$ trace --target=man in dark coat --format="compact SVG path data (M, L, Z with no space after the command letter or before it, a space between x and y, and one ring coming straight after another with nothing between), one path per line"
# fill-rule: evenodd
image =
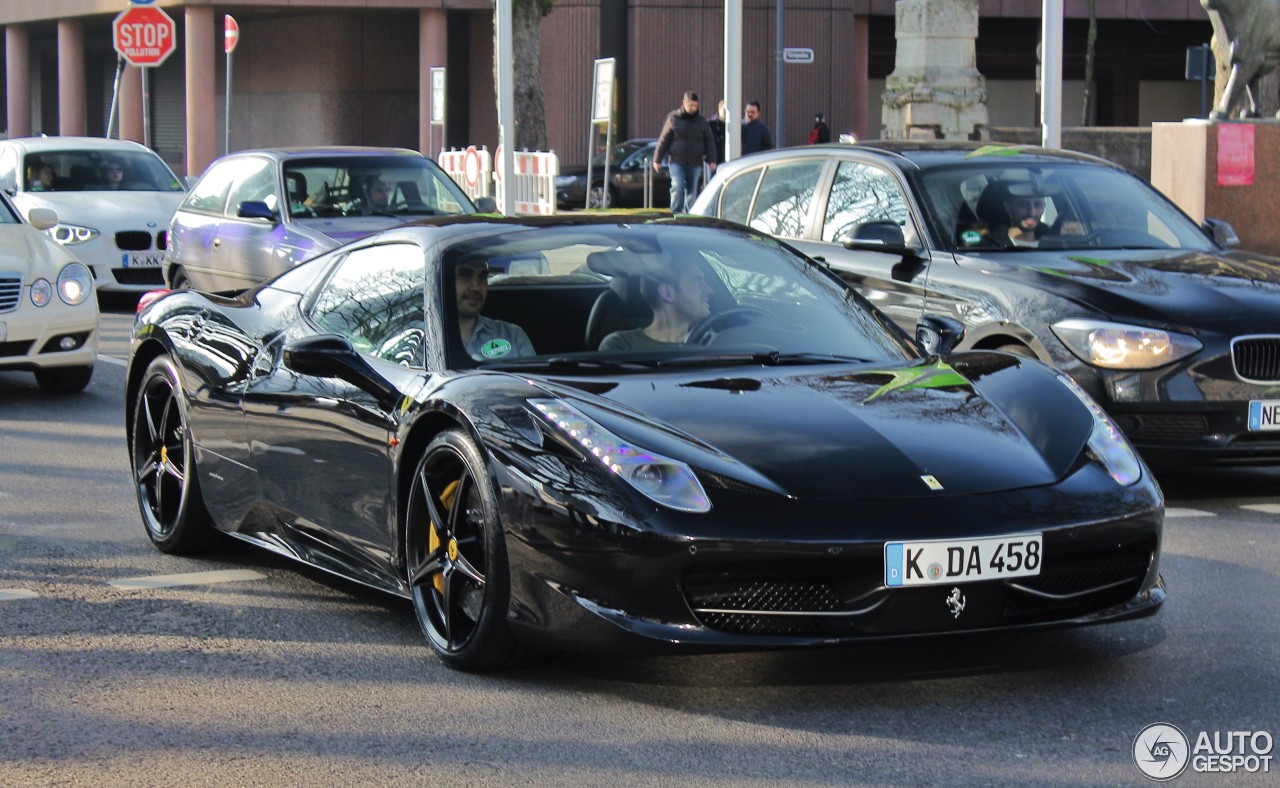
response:
M745 117L742 129L742 140L743 156L762 151L773 149L775 145L769 129L761 119L760 105L758 101L751 101L746 104Z
M682 106L668 114L657 143L653 163L654 171L660 171L661 160L670 155L669 172L671 178L670 197L670 209L676 213L686 212L696 197L704 161L714 173L716 165L716 146L708 122L699 112L700 103L697 93L688 90L683 97Z

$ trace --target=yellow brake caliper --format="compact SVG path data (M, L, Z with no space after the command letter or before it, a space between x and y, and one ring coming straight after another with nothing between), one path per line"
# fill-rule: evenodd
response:
M439 498L445 512L452 510L453 502L460 480L455 480L447 486ZM433 520L430 524L429 541L429 554L434 555L441 545L441 541L436 524ZM444 594L444 588L443 569L433 574L433 584L438 593ZM456 542L451 542L449 549L451 557L456 556Z

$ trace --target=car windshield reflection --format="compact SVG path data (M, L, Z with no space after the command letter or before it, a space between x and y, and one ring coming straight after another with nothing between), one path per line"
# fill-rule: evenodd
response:
M296 218L365 215L393 216L421 216L470 213L472 209L469 201L453 181L424 159L406 156L370 157L335 157L299 159L287 162L284 171L289 215Z

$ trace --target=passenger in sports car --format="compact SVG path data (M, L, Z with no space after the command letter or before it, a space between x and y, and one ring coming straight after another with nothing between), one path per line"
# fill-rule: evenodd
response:
M600 346L601 351L617 351L640 350L667 347L684 343L693 324L710 314L711 289L702 273L693 261L676 259L671 262L666 271L644 276L641 281L641 293L653 311L653 320L645 327L614 332L605 337Z
M463 343L469 356L478 361L508 357L531 356L536 354L531 342L525 331L519 325L486 317L480 314L487 298L489 270L487 261L483 259L473 259L460 262L455 273L459 325Z

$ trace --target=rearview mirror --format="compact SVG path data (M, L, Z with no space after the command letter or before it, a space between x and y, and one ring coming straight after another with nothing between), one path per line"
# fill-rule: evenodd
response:
M474 202L477 213L498 213L498 209L497 204L494 198L488 196L477 198Z
M286 344L282 351L282 360L286 368L303 375L341 379L374 396L381 407L390 410L399 402L401 396L391 383L377 373L355 349L345 337L333 334L327 334L299 339Z
M56 214L52 209L44 208L32 208L29 213L28 218L28 223L35 228L39 230L45 230L58 225L58 219Z
M916 328L916 341L926 353L944 356L952 352L963 339L965 331L964 325L955 319L934 315L924 315L919 318Z
M259 201L246 201L239 203L237 209L237 216L241 218L247 218L262 219L273 222L277 220L274 212L269 208L265 202Z
M923 252L918 248L907 245L902 226L890 220L880 220L862 223L856 227L852 238L845 239L841 245L850 250L872 251L918 258Z
M1239 245L1240 239L1233 227L1228 221L1209 218L1205 218L1202 224L1202 228L1218 245L1226 247L1233 247Z

